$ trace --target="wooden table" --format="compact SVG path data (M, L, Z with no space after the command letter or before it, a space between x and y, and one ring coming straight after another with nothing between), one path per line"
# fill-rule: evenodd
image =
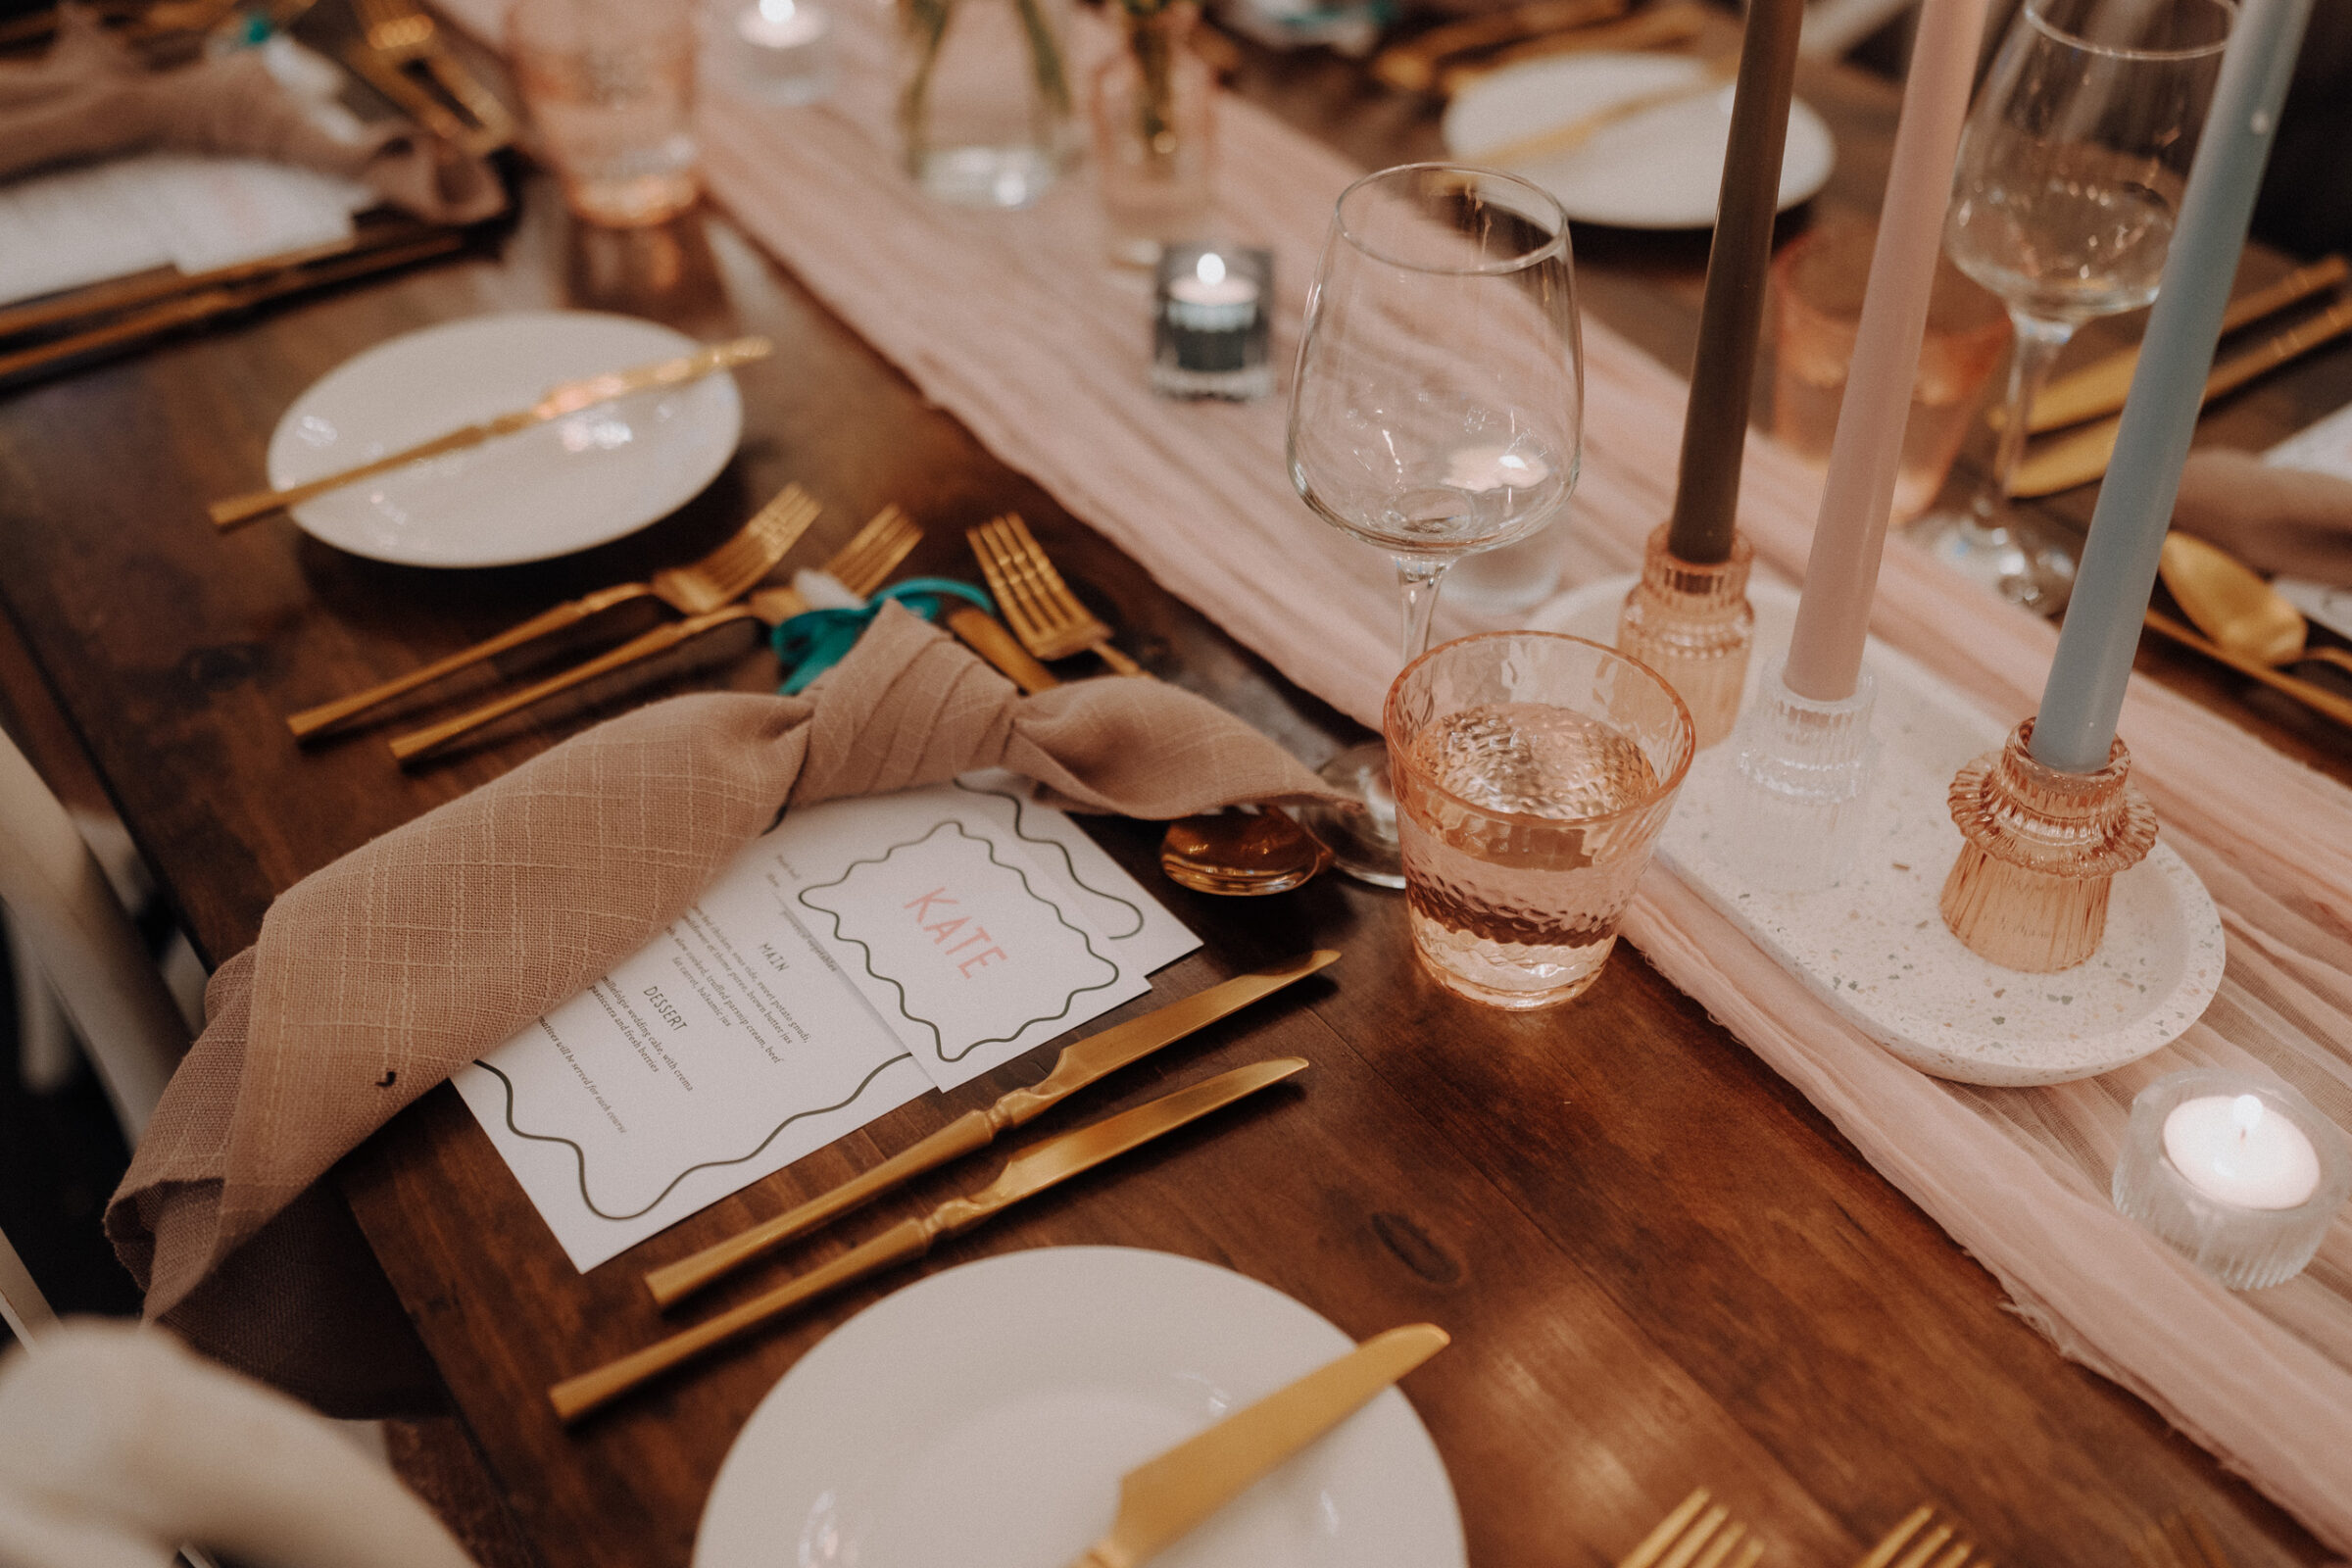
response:
M2191 1504L2212 1516L2243 1567L2324 1555L2292 1522L2117 1387L2069 1362L2008 1308L1999 1288L1794 1093L1628 949L1573 1008L1530 1017L1482 1012L1445 995L1412 962L1398 900L1332 877L1273 901L1209 901L1154 876L1155 826L1107 820L1095 835L1205 937L1205 949L1155 977L1160 1001L1314 944L1346 952L1338 968L1103 1086L1077 1117L1128 1105L1219 1067L1292 1052L1315 1062L1300 1084L1059 1191L932 1256L926 1270L1042 1244L1102 1243L1162 1249L1223 1263L1293 1295L1357 1336L1417 1318L1446 1325L1456 1344L1405 1385L1449 1466L1476 1564L1613 1562L1694 1483L1708 1483L1774 1544L1773 1562L1843 1563L1922 1498L1953 1507L2003 1563L2116 1563L2151 1519ZM789 478L826 503L812 558L893 500L932 530L910 568L971 574L960 530L1004 508L1019 509L1135 654L1317 760L1354 735L989 455L715 214L634 236L577 231L534 179L517 226L490 253L329 296L0 399L0 597L63 714L211 962L251 944L272 896L308 872L609 713L680 689L772 686L772 661L739 628L644 676L534 713L440 764L403 773L372 731L306 751L287 738L283 714L457 648L557 599L699 555ZM715 1467L756 1400L826 1331L912 1275L886 1277L567 1433L549 1413L544 1388L663 1331L636 1276L848 1175L1040 1071L1035 1057L899 1111L581 1278L576 1275L452 1091L431 1093L342 1167L342 1188L534 1551L547 1564L681 1565ZM637 537L539 566L447 574L371 564L313 543L281 519L216 539L199 503L250 485L278 413L315 376L397 331L479 312L551 306L626 309L708 338L759 330L784 351L742 374L748 422L741 453L705 496ZM1674 364L1689 355L1704 239L1579 232L1588 306ZM1251 60L1243 85L1370 163L1431 149L1433 117L1331 62ZM1891 129L1890 90L1853 73L1809 68L1805 91L1839 130L1841 167L1822 205L1872 205ZM2345 738L2166 652L2143 657L2264 738L2346 775ZM2273 380L2220 417L2273 436L2352 396L2352 356L2341 351ZM970 1182L957 1170L792 1254L804 1266Z

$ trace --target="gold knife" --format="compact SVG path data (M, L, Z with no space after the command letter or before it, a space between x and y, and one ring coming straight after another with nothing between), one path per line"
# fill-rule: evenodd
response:
M1070 1568L1136 1568L1191 1531L1240 1494L1446 1346L1450 1337L1432 1324L1418 1324L1387 1331L1131 1471L1122 1478L1118 1512L1110 1533L1093 1545Z
M1297 959L1236 977L1098 1033L1063 1050L1051 1073L1037 1085L1007 1093L986 1109L971 1111L869 1171L776 1217L644 1275L656 1302L666 1307L738 1267L928 1171L988 1146L999 1134L1028 1122L1073 1093L1330 964L1340 956L1335 950L1318 950Z
M1023 1200L1307 1068L1306 1059L1285 1056L1234 1069L1124 1112L1038 1144L1009 1158L995 1182L977 1194L948 1200L923 1216L902 1222L823 1266L698 1325L591 1371L558 1382L548 1393L559 1418L568 1423L666 1370L829 1292L886 1267L921 1256L939 1238L971 1229Z
M2101 478L2113 454L2122 421L2119 415L2082 427L2044 446L2022 462L2010 487L2010 495L2023 498L2042 496ZM2232 390L2303 353L2352 329L2352 298L2347 298L2289 329L2214 365L2201 397L2207 402Z
M2119 411L2124 405L2140 352L2136 346L2126 348L2050 381L2034 398L2029 420L2029 433L2042 433ZM2331 255L2294 270L2272 284L2232 300L2225 313L2221 330L2227 334L2336 286L2352 273L2344 257ZM1989 409L1986 419L1997 430L2005 420L2005 409Z
M547 390L531 408L505 414L343 470L282 489L252 492L212 503L208 513L220 531L370 476L431 457L462 450L628 395L683 385L704 376L767 357L774 347L765 337L748 336L661 362L561 383Z

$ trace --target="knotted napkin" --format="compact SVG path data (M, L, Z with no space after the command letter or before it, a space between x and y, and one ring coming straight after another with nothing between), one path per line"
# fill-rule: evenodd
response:
M32 64L0 68L0 178L74 160L165 150L249 156L294 165L364 182L389 203L432 222L469 222L494 215L506 205L502 187L488 166L405 122L367 127L348 140L331 132L299 97L278 83L257 49L246 49L168 71L149 71L82 8L63 6L53 46Z
M2192 452L2183 467L2172 524L2220 546L2260 570L2314 580L2338 587L2352 587L2352 482L2334 474L2270 464L2251 453L2223 449Z
M1002 766L1041 782L1051 799L1074 808L1162 819L1246 801L1331 799L1331 792L1277 745L1202 699L1153 680L1105 677L1025 697L943 633L891 604L847 658L801 696L697 695L655 704L593 728L495 781L351 853L281 894L267 913L258 943L225 962L210 983L207 1027L170 1083L106 1217L117 1252L147 1292L146 1308L216 1356L326 1403L343 1275L324 1256L335 1233L311 1203L289 1207L339 1158L413 1100L588 986L682 913L749 843L793 807L944 781L971 769Z

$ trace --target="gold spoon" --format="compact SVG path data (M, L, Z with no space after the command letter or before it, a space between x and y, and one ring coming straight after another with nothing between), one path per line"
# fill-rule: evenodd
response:
M2192 622L2220 647L2250 661L2275 667L2306 661L2322 661L2352 671L2352 655L2334 647L2307 648L2307 617L2247 565L2208 541L2175 531L2164 539L2159 568L2165 584Z

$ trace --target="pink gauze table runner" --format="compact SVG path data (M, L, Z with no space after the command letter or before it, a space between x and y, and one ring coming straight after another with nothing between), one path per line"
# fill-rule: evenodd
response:
M2112 1209L2106 1186L2132 1096L2154 1076L2194 1064L2276 1073L2352 1128L2352 795L2179 697L2135 683L2123 727L2169 841L2206 880L2230 933L2227 978L2206 1018L2164 1053L2098 1080L2038 1090L1979 1090L1928 1078L1877 1048L1668 874L1654 868L1625 929L1651 961L1811 1100L1874 1164L1999 1278L2018 1308L2070 1355L2131 1389L2340 1551L2352 1552L2352 1225L2339 1221L2310 1271L2288 1286L2243 1296L2223 1291ZM770 109L708 86L701 125L711 194L804 282L992 449L1301 686L1370 723L1396 665L1396 588L1385 556L1314 521L1290 488L1283 458L1284 398L1249 405L1168 404L1146 390L1147 288L1103 267L1098 203L1083 173L1024 213L968 212L924 198L900 170L887 11L836 7L842 82L821 106ZM1563 544L1573 577L1628 568L1670 504L1685 395L1681 379L1589 318L1585 463ZM1359 171L1250 104L1220 101L1218 195L1227 233L1276 253L1276 362L1288 366L1334 197ZM2000 717L2033 709L2055 642L2050 626L1975 591L1898 544L1884 572L1873 630ZM1767 440L1750 440L1741 515L1767 569L1801 575L1819 480ZM458 21L495 40L501 0L444 0ZM1079 64L1109 45L1106 27L1079 17ZM1474 624L1442 604L1440 636Z

